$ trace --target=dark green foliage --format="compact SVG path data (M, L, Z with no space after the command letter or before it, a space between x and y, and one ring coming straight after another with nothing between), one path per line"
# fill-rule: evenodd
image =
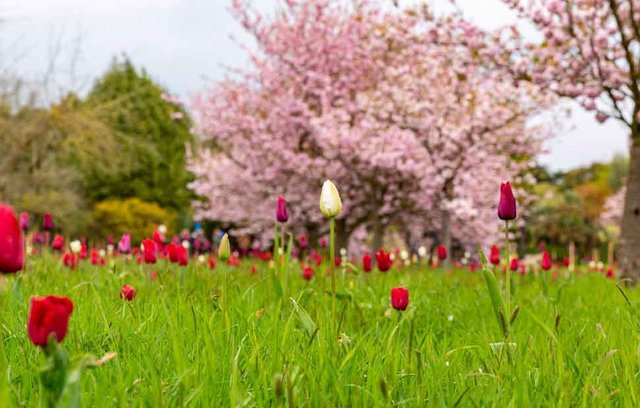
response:
M114 61L109 71L94 85L85 102L96 114L103 121L115 132L118 144L118 157L125 162L118 169L106 171L100 167L84 166L83 180L87 198L93 203L109 198L117 198L138 197L145 201L157 203L162 206L181 212L186 210L191 202L192 196L186 185L193 177L186 169L186 148L193 140L189 130L191 125L183 107L163 99L164 90L159 86L143 71L137 70L128 59L121 61ZM172 113L183 116L179 119L172 118Z

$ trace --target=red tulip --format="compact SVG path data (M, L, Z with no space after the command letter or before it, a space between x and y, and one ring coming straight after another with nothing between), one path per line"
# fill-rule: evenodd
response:
M227 260L227 265L234 266L240 266L241 264L241 262L239 258L234 255L233 255L228 259Z
M568 257L564 257L563 260L563 264L565 267L569 267L570 265L570 258Z
M542 255L542 262L541 266L543 270L550 270L552 266L552 262L551 257L548 251L544 251Z
M337 268L338 267L341 265L341 258L340 256L336 256L334 259L334 264Z
M440 261L442 261L446 260L448 255L447 250L447 248L443 245L439 245L437 248L437 256Z
M527 272L526 265L524 264L520 264L519 267L520 271L519 272L521 276L525 276Z
M150 264L155 264L157 259L156 256L156 248L153 240L149 239L144 239L142 243L143 247L144 257L144 262Z
M614 279L615 277L615 273L614 269L610 267L611 268L608 268L606 273L606 277L610 279Z
M308 247L308 243L307 238L305 235L301 235L298 240L299 241L299 245L301 249L305 249Z
M22 232L16 216L11 207L0 203L0 273L13 273L19 271L24 265L24 245Z
M513 271L517 271L519 267L519 259L517 258L513 258L510 263L510 270Z
M91 250L90 255L91 264L93 265L97 265L100 264L100 258L98 249L95 248Z
M67 267L71 269L75 269L78 263L78 257L77 255L72 253L73 252L65 252L65 253L63 257L63 264Z
M255 264L252 264L251 267L251 272L252 274L256 274L258 271L258 270Z
M216 263L216 259L212 257L210 257L208 262L210 270L211 269L215 269Z
M313 277L313 269L309 266L308 266L304 268L302 274L303 279L310 281Z
M409 303L409 292L406 288L400 287L396 287L391 290L391 304L393 308L400 311L405 311Z
M51 246L52 250L61 252L63 250L64 246L64 237L60 235L56 235L53 240Z
M132 301L136 296L136 292L134 288L129 285L123 285L120 292L120 297L124 300L128 301Z
M364 255L362 259L363 266L363 270L366 272L371 272L372 268L372 258L368 253Z
M181 245L180 244L170 243L167 248L168 256L169 254L169 259L171 263L178 263L178 249Z
M495 265L499 265L501 260L500 259L500 250L496 245L492 245L490 255L490 260L491 264Z
M31 298L27 329L29 337L32 343L43 348L47 346L49 337L54 336L57 341L61 342L67 334L69 318L73 311L73 304L70 298L54 296L47 296L39 298Z
M281 223L286 223L288 220L288 216L286 200L281 196L278 196L277 200L276 217L277 221Z
M43 216L43 222L42 226L44 231L49 231L53 230L53 218L51 213L45 213Z
M319 244L321 248L326 248L328 244L328 242L326 238L322 238L319 240Z
M386 252L385 252L383 248L380 248L375 254L375 255L377 262L377 266L379 270L379 271L384 272L388 271L391 267L392 266L392 262L390 258L390 253Z
M184 266L188 265L188 255L187 250L184 246L180 245L177 250L177 258L178 258L177 262L180 266Z
M150 274L150 280L153 281L157 280L158 276L158 273L155 271L151 271Z
M498 215L500 219L506 221L515 219L517 215L516 206L516 201L509 181L501 184L500 191L500 197L498 207Z

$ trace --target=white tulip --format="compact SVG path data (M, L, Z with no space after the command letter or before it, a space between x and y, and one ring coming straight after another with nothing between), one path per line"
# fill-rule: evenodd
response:
M341 214L342 208L342 204L339 193L336 187L330 180L326 180L323 185L319 204L322 214L329 218L334 218Z
M71 241L69 245L70 248L73 253L77 254L81 251L82 247L82 245L80 241L78 240L73 240L75 241Z

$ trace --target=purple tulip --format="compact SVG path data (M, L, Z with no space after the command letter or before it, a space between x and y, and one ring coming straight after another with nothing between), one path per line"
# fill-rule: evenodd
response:
M498 215L500 219L506 221L515 219L517 215L516 208L516 201L509 181L501 184L500 193L500 198L498 208Z
M24 232L28 231L29 227L29 216L27 212L22 212L20 215L20 227L23 232Z
M277 202L276 217L277 221L281 223L286 223L288 220L288 215L286 201L282 196L278 196Z

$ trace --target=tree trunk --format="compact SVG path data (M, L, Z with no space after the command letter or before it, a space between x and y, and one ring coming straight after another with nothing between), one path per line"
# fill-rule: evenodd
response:
M350 236L351 232L347 230L347 224L345 219L341 218L335 220L335 246L336 256L339 256L341 248L347 249Z
M630 151L630 160L626 194L621 228L620 245L618 256L621 273L622 278L628 279L634 285L640 282L640 134L640 130L635 129L632 139L632 145Z
M384 227L377 216L373 221L372 226L372 232L373 236L372 243L372 250L374 253L383 247Z
M450 266L451 250L452 237L451 234L451 213L446 209L443 213L441 235L441 244L446 248L447 252L447 258L443 261L443 265L447 270Z

